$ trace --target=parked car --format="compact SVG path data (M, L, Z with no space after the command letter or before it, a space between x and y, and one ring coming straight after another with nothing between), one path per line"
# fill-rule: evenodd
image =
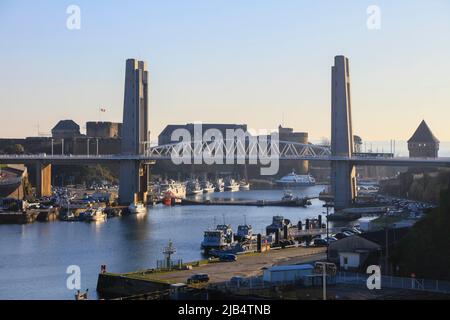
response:
M338 240L338 239L332 236L328 236L330 237L326 237L324 238L326 242L327 241L329 243L333 242Z
M219 260L223 262L232 262L237 260L237 256L233 254L225 254L227 255L223 255L219 257Z
M348 237L347 235L341 232L337 233L332 237L334 237L339 240L343 239L344 238Z
M349 228L344 228L340 230L342 231L340 232L347 232L352 234L356 234L356 233L353 229Z
M202 273L198 273L193 275L187 279L187 284L199 283L208 282L209 280L209 276L206 274Z
M354 233L347 231L343 231L345 232L341 232L348 237L351 236L356 235Z
M314 243L313 241L314 246L327 246L328 244L327 240L323 239L319 238L321 239L314 239Z

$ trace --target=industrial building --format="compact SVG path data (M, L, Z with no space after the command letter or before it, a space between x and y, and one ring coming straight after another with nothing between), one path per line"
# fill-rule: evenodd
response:
M273 283L280 282L286 282L297 281L301 280L305 277L313 275L314 270L314 266L309 264L302 264L298 265L275 266L265 269L263 273L263 281Z

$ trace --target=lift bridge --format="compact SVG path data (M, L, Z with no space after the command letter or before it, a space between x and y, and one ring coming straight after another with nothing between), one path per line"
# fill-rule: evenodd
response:
M336 56L331 71L331 146L298 143L274 139L236 140L199 141L199 139L158 146L150 146L148 136L148 73L146 63L135 59L128 59L126 63L125 87L121 153L108 155L48 155L44 154L28 155L0 155L0 164L21 164L36 165L36 189L39 196L51 195L51 164L69 164L80 165L106 163L120 163L119 197L120 203L127 204L134 201L145 201L149 171L148 166L156 161L170 160L175 163L198 164L230 164L258 163L264 166L274 161L295 160L329 161L331 166L331 182L335 208L337 210L345 208L351 205L356 196L356 177L355 166L362 165L389 166L446 167L450 166L450 158L418 158L396 157L389 153L358 153L354 151L353 130L351 111L349 62L345 56Z

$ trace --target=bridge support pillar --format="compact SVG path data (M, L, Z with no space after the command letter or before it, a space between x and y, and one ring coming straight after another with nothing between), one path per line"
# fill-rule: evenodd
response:
M332 163L332 180L334 199L334 206L335 210L340 210L349 207L353 202L353 200L356 196L356 170L353 164L346 162L337 161Z
M128 205L134 202L147 202L148 178L148 165L142 164L138 161L130 160L125 161L121 161L120 165L119 196L119 200L120 204L124 205Z
M43 164L42 162L38 162L36 165L36 193L37 197L47 197L52 195L51 186L51 164Z
M354 152L354 138L352 128L351 103L350 86L350 75L348 58L341 56L336 56L334 65L332 68L332 112L331 152L332 156L336 157L351 158ZM356 196L356 177L354 165L348 160L336 161L332 161L331 180L334 197L334 206L335 210L341 210L351 205Z
M121 151L122 155L142 155L145 151L145 143L149 141L148 120L148 80L149 74L147 68L147 64L143 61L139 61L135 59L128 59L126 62L124 99ZM119 198L119 203L127 205L133 202L146 202L147 189L147 179L148 165L144 164L136 160L125 160L120 163Z

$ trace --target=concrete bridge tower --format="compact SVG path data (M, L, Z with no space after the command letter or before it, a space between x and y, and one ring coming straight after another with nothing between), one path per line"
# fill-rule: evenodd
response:
M121 152L124 155L136 155L143 154L145 150L145 144L148 140L148 72L146 62L134 59L127 59L126 64L123 117ZM146 201L148 166L135 160L128 160L120 162L120 176L119 199L120 203L124 204L128 204L134 201Z
M331 148L332 156L352 157L354 146L352 126L349 61L345 56L336 56L332 70L332 99ZM352 203L356 196L356 174L354 165L347 161L332 161L331 177L332 189L334 196L335 211L348 207Z

